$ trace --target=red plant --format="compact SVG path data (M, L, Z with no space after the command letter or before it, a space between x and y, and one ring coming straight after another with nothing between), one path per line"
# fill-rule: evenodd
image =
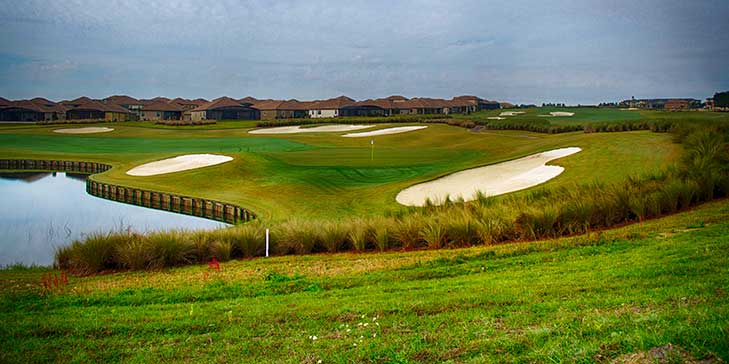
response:
M216 258L213 257L211 261L208 263L208 267L209 269L213 269L219 271L221 271L221 267L219 263Z
M63 291L68 284L68 278L65 272L61 272L60 274L50 272L44 273L41 277L41 286L47 291Z

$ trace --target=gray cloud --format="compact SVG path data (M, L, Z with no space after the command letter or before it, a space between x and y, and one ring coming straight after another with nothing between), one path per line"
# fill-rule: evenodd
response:
M591 103L628 97L705 97L720 89L729 89L729 74L725 70L729 52L729 8L721 1L560 1L547 3L536 1L355 1L343 3L322 0L304 1L233 1L198 2L189 0L113 1L74 0L60 1L0 1L0 95L13 98L41 95L59 99L85 94L96 98L121 92L143 98L159 95L209 98L224 95L314 99L346 94L359 99L397 94L445 97L461 94L475 94L494 99L528 102L552 101L574 103Z

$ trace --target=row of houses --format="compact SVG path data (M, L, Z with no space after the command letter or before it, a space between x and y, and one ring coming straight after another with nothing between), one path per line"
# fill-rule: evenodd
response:
M638 99L632 98L629 100L624 100L619 103L619 107L625 107L647 109L658 109L673 110L696 109L703 108L704 106L700 100L690 98L660 99Z
M259 100L252 97L237 99L223 97L210 101L203 99L190 100L181 98L171 99L159 97L153 99L139 100L125 95L118 95L99 100L94 100L87 97L56 102L41 98L12 101L0 97L0 121L34 121L79 120L87 119L111 121L142 120L148 121L167 120L186 120L190 121L211 120L241 120L305 118L325 118L357 116L386 116L416 114L457 114L502 108L498 102L485 100L474 96L458 96L449 100L428 98L406 98L402 96L391 96L386 98L357 101L345 96L324 100L307 101L289 100Z

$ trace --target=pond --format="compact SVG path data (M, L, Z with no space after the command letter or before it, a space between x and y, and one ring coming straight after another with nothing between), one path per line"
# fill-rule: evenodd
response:
M25 172L21 173L0 173L0 267L17 263L29 265L52 265L56 248L84 238L90 234L121 230L126 231L146 232L159 230L180 229L193 230L221 228L229 225L217 221L116 202L92 196L86 193L85 175L66 173L50 173Z

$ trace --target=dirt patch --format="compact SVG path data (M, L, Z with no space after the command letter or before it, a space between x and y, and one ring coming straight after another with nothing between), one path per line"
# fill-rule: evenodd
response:
M619 364L671 364L675 363L694 364L706 364L723 363L720 359L712 357L701 359L696 359L679 346L675 346L670 343L660 347L656 347L646 351L624 355L615 359L610 363Z

